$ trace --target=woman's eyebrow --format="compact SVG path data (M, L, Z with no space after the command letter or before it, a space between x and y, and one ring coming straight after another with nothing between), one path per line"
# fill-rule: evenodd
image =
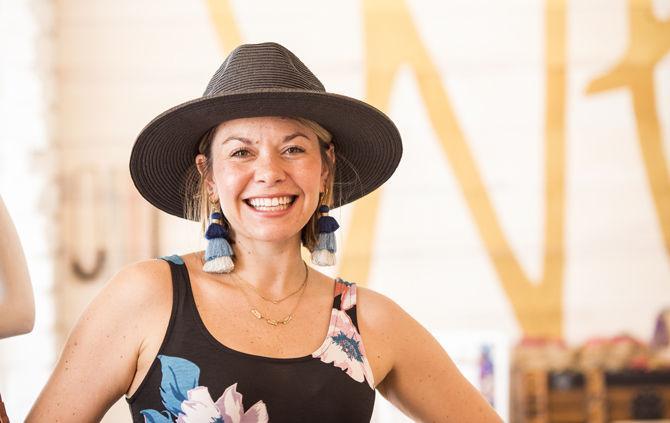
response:
M303 137L307 139L309 139L309 137L303 133L301 132L296 132L292 134L286 136L282 142L283 143L287 142L297 137Z
M253 140L243 137L234 135L230 136L223 141L222 140L221 146L230 141L236 140L244 143L249 145L253 144ZM297 137L303 137L309 140L308 136L301 132L296 132L291 134L284 137L282 143L285 143Z
M253 144L252 140L249 139L244 137L236 136L235 135L227 138L220 144L223 145L227 142L229 141L236 140L240 141L246 144Z

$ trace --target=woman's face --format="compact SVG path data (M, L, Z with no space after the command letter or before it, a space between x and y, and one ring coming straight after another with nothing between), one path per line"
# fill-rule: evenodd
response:
M319 193L323 192L328 171L322 160L317 136L312 130L293 119L278 117L255 117L226 121L217 127L211 146L211 178L207 183L213 198L219 199L224 214L234 231L236 241L250 240L270 242L283 241L300 236L300 232L318 207ZM201 165L205 156L199 155L195 161ZM332 159L333 149L329 148L328 152Z

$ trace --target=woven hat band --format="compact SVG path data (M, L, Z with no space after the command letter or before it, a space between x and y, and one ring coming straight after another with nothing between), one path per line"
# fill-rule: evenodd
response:
M268 43L260 45L243 45L233 50L211 79L203 95L210 96L227 93L264 89L295 89L325 92L325 88L312 72L291 52L274 43ZM253 54L249 51L253 48Z

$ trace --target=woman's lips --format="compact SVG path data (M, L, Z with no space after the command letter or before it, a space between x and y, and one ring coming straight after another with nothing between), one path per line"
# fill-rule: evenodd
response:
M271 206L261 205L253 206L249 200L244 200L245 204L252 210L257 213L266 217L274 217L283 215L287 213L293 206L297 199L296 195L289 204L279 204L275 206Z

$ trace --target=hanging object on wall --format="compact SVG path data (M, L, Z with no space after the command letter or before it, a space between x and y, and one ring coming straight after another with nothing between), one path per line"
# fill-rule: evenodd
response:
M76 275L78 279L82 281L87 282L94 280L102 271L104 267L106 260L106 251L99 249L96 253L94 264L88 268L84 268L80 263L77 258L71 259L71 271Z
M119 205L113 214L119 216L118 229L113 232L122 237L118 246L114 246L112 250L120 254L120 265L136 261L160 256L159 211L149 204L139 194L132 181L125 164L116 169L114 178L117 189L117 197L111 205Z
M67 235L66 243L69 247L69 268L79 281L88 283L98 278L104 269L107 261L107 253L105 243L106 222L105 215L108 208L106 190L113 190L112 186L102 183L99 171L92 169L76 170L66 178L65 195L64 199L67 216ZM85 266L78 252L82 250L87 251L95 251L93 263Z

